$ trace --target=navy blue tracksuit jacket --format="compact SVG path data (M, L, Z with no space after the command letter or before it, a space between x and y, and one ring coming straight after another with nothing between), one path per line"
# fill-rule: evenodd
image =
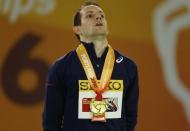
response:
M139 92L138 81L137 69L136 65L133 61L126 57L120 54L118 51L114 50L116 59L114 65L112 76L109 84L109 88L103 95L103 97L106 101L108 105L108 108L106 112L106 122L91 122L91 114L89 110L89 101L95 96L94 92L90 86L83 68L75 49L67 54L56 61L50 69L48 75L46 86L46 91L44 108L43 117L43 130L46 131L134 131L135 126L137 122L137 109ZM101 58L97 58L94 47L92 43L83 43L88 53L95 71L98 80L100 79L106 55L108 51L108 46L105 50Z

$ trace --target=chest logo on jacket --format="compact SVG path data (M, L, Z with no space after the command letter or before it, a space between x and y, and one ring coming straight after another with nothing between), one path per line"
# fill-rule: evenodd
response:
M123 61L123 57L121 56L116 59L116 63L121 63Z

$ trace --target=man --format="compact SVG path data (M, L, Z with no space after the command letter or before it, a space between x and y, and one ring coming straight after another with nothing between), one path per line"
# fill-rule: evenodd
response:
M67 54L63 57L57 60L50 70L48 76L46 88L46 92L45 107L43 115L43 127L45 131L134 131L137 120L138 90L138 78L136 65L132 61L115 50L108 44L107 37L108 33L107 22L103 11L97 3L87 2L79 9L74 18L74 24L73 29L80 41L79 45L77 49Z

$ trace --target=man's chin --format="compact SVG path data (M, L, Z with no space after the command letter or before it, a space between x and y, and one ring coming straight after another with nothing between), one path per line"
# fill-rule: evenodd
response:
M108 32L104 31L98 31L93 34L95 36L107 36L108 34Z
M107 37L108 33L95 33L97 34L93 34L92 36L97 37Z

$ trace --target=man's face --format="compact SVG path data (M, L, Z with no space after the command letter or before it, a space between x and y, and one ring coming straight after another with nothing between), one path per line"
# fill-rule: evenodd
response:
M85 7L81 10L80 14L81 12L81 26L79 27L80 29L81 34L79 35L82 35L86 37L99 36L107 36L108 33L107 22L105 18L105 15L103 11L100 7L94 5L90 5Z

